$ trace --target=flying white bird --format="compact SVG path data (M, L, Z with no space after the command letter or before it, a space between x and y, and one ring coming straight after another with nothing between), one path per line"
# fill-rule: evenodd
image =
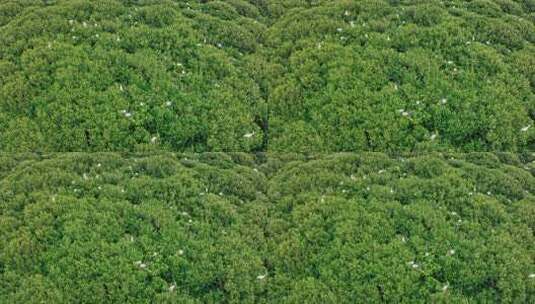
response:
M528 131L531 127L531 125L529 125L527 126L522 128L521 131L524 132Z

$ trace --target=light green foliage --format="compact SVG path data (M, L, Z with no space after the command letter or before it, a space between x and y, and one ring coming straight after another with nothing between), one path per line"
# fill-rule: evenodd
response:
M317 155L281 154L148 154L73 153L44 155L4 155L0 159L0 303L76 302L99 303L355 303L363 302L528 303L535 299L534 261L535 197L535 158L529 154L427 154L420 156L396 157L378 153Z

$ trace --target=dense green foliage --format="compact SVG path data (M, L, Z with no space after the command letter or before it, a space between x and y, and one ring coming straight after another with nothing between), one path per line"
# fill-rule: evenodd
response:
M523 151L535 149L535 2L531 0L364 0L360 1L250 0L202 1L144 0L55 0L2 0L0 4L0 151L142 151L158 149L174 151L290 151Z
M230 157L205 155L200 155L198 160L181 159L170 156L134 157L95 153L91 154L66 154L54 157L18 159L10 157L3 158L1 163L0 210L0 303L143 303L172 301L176 303L187 303L200 300L216 303L222 300L250 299L263 290L253 278L264 271L258 240L263 238L261 227L256 225L262 215L254 209L259 209L263 191L263 175L244 165L235 165ZM167 292L173 283L176 287L175 292ZM258 217L248 217L258 213Z
M18 1L2 1L0 7L0 149L4 151L114 151L151 149L154 145L164 149L186 151L250 151L262 148L263 140L257 121L262 121L266 111L258 86L248 75L246 60L242 58L255 50L257 38L262 36L264 27L254 19L260 14L254 7L240 1L229 1L229 4L212 2L193 6L181 1L72 1ZM258 134L251 139L242 136L251 132Z
M360 1L313 1L316 5L305 5L303 1L282 1L287 7L279 20L268 29L267 41L269 52L284 67L272 87L270 97L270 150L275 151L357 151L458 150L462 151L503 150L511 151L535 148L535 134L533 130L521 131L535 121L535 9L533 1L491 0L462 1L416 0L364 0Z
M377 154L288 155L214 154L164 154L124 155L100 153L72 153L45 155L3 155L0 162L0 303L278 303L350 303L367 302L530 303L535 299L535 155L495 154L430 154L403 158Z
M274 275L270 281L272 297L295 303L527 303L535 301L535 281L533 277L535 256L535 190L534 163L525 166L514 156L484 155L429 155L407 158L390 158L381 154L336 154L308 161L288 162L269 182L268 193L273 206L271 214L272 222L268 230L272 246L270 253Z
M535 8L534 0L0 0L0 153L0 240L0 303L521 303L535 303Z

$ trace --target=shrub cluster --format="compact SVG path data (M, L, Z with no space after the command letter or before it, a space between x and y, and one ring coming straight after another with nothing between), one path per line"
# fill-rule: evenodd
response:
M529 303L535 298L534 238L535 220L535 159L533 155L495 154L427 154L422 156L396 157L380 154L285 155L217 154L154 154L132 155L104 153L73 153L69 154L2 156L0 162L0 303L148 303L347 303L370 302L476 302Z
M0 5L0 151L145 151L149 150L186 151L275 151L293 152L364 151L397 152L420 151L523 151L535 149L535 5L532 0L422 1L377 0L351 1L256 0L194 1L153 0L149 1L88 0L26 1L5 0Z
M267 39L268 51L281 68L280 76L273 79L270 97L270 151L397 151L518 151L535 149L535 134L532 128L535 117L535 88L534 75L535 33L534 12L530 1L401 1L367 0L359 1L278 1L273 10L282 14L268 30Z
M535 303L535 46L535 0L45 0L2 0L0 10L0 303L531 303Z
M252 151L261 149L264 143L258 122L265 116L265 107L258 86L248 74L243 57L253 52L264 28L255 18L260 14L254 7L242 1L199 3L204 1L123 1L113 0L85 1L79 0L37 1L1 1L0 11L0 150L21 152L28 151L140 151L150 149L161 149L177 151ZM250 132L254 137L243 137Z

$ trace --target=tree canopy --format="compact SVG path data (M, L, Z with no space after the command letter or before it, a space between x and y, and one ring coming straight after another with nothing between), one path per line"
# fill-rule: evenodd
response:
M150 1L102 0L13 1L5 0L0 6L0 151L136 151L159 150L189 152L224 151L326 152L349 151L407 152L412 151L525 151L535 149L535 2L531 0L424 1L416 0L310 1L265 0L191 1L154 0Z
M255 50L257 39L262 36L264 26L254 19L259 13L254 7L238 1L227 3L213 2L193 5L180 1L69 1L4 1L0 6L1 25L0 32L0 101L0 149L7 151L137 151L154 148L177 151L253 151L262 148L263 140L257 121L261 121L265 108L258 86L248 74L244 58ZM252 138L243 138L244 133L259 134Z
M534 238L535 220L535 157L531 155L501 154L430 154L402 157L376 153L312 155L266 154L169 154L60 153L48 155L14 155L0 157L0 303L148 303L358 303L362 302L529 303L535 298Z
M0 303L473 303L535 303L535 0L1 0L0 5L0 299Z

